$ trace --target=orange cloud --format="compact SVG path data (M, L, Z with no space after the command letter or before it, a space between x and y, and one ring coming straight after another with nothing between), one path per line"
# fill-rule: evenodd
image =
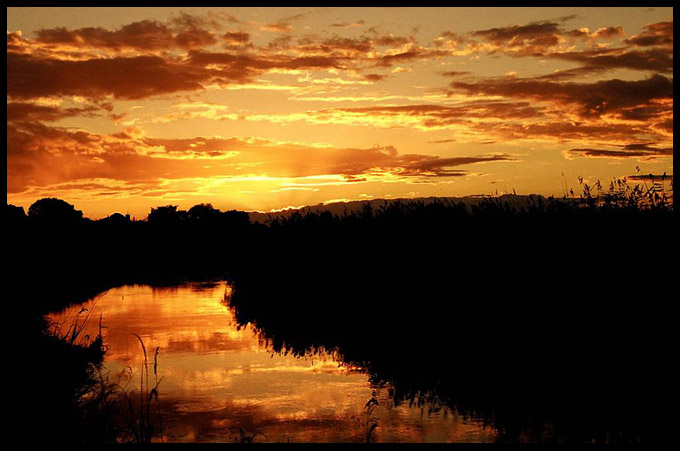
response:
M239 177L292 178L337 175L348 181L355 181L363 176L385 176L398 179L461 176L469 173L454 168L470 164L510 160L508 155L490 155L448 158L428 155L400 154L393 147L351 148L317 147L299 144L259 139L223 138L158 139L145 137L131 132L108 135L100 135L31 123L8 124L7 153L8 175L7 192L17 193L33 187L96 179L132 183L158 184L159 180L188 178Z

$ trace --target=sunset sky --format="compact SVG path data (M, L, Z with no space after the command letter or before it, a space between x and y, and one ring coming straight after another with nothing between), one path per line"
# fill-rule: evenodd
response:
M117 211L144 218L153 206L172 204L185 208L206 201L221 209L266 210L340 200L506 193L562 195L564 180L576 189L578 176L608 183L612 178L644 173L673 173L673 9L663 8L266 8L7 8L7 202L26 207L41 197L60 197L95 219Z

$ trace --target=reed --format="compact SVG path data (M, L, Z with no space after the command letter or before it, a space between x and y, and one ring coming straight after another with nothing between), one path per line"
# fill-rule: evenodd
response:
M135 395L134 390L129 392L122 386L120 393L126 401L128 412L127 433L128 431L131 441L139 443L151 443L158 431L161 443L164 441L162 417L158 390L163 377L158 378L158 359L160 347L156 347L153 356L153 362L152 371L149 370L149 360L145 343L139 335L133 334L137 339L141 347L142 357L139 373L139 393ZM131 380L134 375L130 369L129 377ZM150 378L153 373L153 385ZM154 416L152 410L155 405ZM134 403L137 398L138 404Z
M106 351L102 336L102 316L99 317L98 335L93 338L84 333L92 319L93 306L80 310L70 321L64 320L61 324L53 325L52 336L68 347L90 351L81 357L87 360L86 379L73 391L73 403L78 411L83 440L87 442L105 442L124 441L140 443L150 443L158 434L160 441L164 442L162 417L159 396L159 386L163 379L158 375L160 347L154 350L151 370L146 347L141 337L134 333L140 345L142 358L139 373L139 387L131 390L129 388L131 382L136 375L131 367L127 367L114 377L103 367L103 356Z

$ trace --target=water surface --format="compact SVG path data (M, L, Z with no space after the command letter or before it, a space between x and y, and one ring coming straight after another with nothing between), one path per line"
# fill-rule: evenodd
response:
M374 421L378 426L369 438L377 442L479 442L494 441L496 431L476 420L464 418L447 409L435 410L424 407L395 405L389 395L389 386L377 387L359 369L346 367L332 355L318 353L302 358L274 353L251 326L239 327L227 305L231 288L227 283L192 283L172 288L156 288L148 286L125 286L110 290L83 305L72 306L64 311L50 316L56 326L68 327L84 307L93 314L85 332L94 337L98 329L97 319L101 314L104 340L108 348L104 364L111 380L130 371L137 376L144 359L136 334L143 340L150 354L158 347L159 398L163 420L163 441L233 442L241 440L241 429L256 442L366 442L368 428ZM139 378L123 378L127 392L139 391ZM364 406L373 397L380 403L369 413Z

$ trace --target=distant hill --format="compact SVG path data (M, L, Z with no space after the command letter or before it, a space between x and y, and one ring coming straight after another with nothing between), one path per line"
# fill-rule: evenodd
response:
M361 211L367 203L375 210L387 205L402 202L421 202L427 204L435 202L451 202L462 203L468 206L473 205L490 196L477 196L453 197L433 197L411 198L381 199L376 199L341 202L335 202L326 204L322 203L315 205L296 208L290 208L282 210L270 212L264 212L254 211L248 212L251 222L256 222L265 223L272 219L279 217L287 217L296 212L302 214L323 212L328 211L335 215L349 214ZM503 200L514 204L518 206L522 206L528 203L529 198L546 197L539 195L519 195L507 194L494 198Z

